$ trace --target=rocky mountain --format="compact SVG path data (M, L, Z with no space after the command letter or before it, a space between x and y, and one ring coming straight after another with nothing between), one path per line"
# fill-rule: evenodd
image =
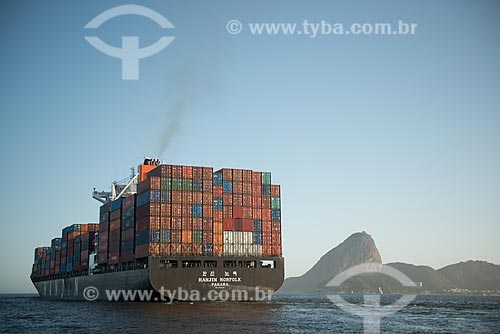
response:
M325 254L320 259L314 266L303 275L299 277L287 278L279 291L285 293L302 293L313 292L323 288L327 282L338 274L346 269L355 265L370 262L377 262L381 264L382 260L374 241L371 236L364 232L359 233L355 233L349 237L342 243Z
M438 270L437 271L457 288L459 289L478 290L490 290L500 291L500 265L497 265L483 261L467 261L447 266Z
M323 255L317 263L303 275L299 277L287 278L279 291L281 293L308 293L328 290L330 291L364 293L378 293L380 288L386 293L414 292L419 293L436 293L478 291L500 291L500 266L482 261L470 261L453 264L437 270L427 266L420 266L399 262L387 264L401 272L417 284L417 288L405 288L393 278L383 274L366 274L352 277L337 288L325 288L326 283L342 271L359 264L370 262L382 262L381 257L371 236L364 232L352 235L339 245Z

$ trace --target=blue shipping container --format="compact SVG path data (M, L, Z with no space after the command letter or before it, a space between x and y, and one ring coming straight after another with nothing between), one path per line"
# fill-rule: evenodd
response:
M213 174L213 185L223 185L223 177L222 173L215 173L217 174Z
M213 210L223 211L223 199L221 198L213 198Z
M281 210L272 210L272 221L280 221L281 219Z
M254 232L253 235L253 244L262 244L262 232Z
M232 193L233 186L232 181L223 181L223 192L226 193Z
M119 198L115 200L111 203L111 211L115 211L121 208L123 198Z
M195 217L202 217L203 215L203 206L199 204L194 204L192 207L192 216Z

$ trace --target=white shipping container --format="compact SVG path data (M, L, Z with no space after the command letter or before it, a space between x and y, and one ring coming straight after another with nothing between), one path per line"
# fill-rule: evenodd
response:
M242 232L243 236L242 244L252 244L253 240L253 232Z

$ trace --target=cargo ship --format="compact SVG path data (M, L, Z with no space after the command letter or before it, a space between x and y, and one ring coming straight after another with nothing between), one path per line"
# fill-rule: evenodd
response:
M157 159L146 158L140 166L131 169L131 175L127 179L112 183L110 191L93 191L92 197L100 202L99 223L75 224L63 228L61 237L52 239L50 246L36 248L31 280L42 298L77 300L145 300L149 301L180 300L192 301L243 300L248 301L266 298L280 287L284 278L284 259L282 255L281 220L281 191L279 185L271 183L271 173L239 169L224 168L215 172L212 167L189 166L164 164Z

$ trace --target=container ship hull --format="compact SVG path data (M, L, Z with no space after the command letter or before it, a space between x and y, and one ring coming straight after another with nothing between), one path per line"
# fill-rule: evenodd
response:
M141 301L153 302L164 301L252 301L266 298L281 287L284 277L284 259L280 257L272 258L265 258L266 263L273 263L267 267L261 267L262 258L236 257L192 257L150 257L148 261L148 268L128 270L87 275L39 280L32 280L41 298L64 300ZM215 265L209 267L197 266L183 268L183 264L194 264L210 263ZM167 267L173 263L177 263L179 267ZM244 265L254 263L255 267Z

